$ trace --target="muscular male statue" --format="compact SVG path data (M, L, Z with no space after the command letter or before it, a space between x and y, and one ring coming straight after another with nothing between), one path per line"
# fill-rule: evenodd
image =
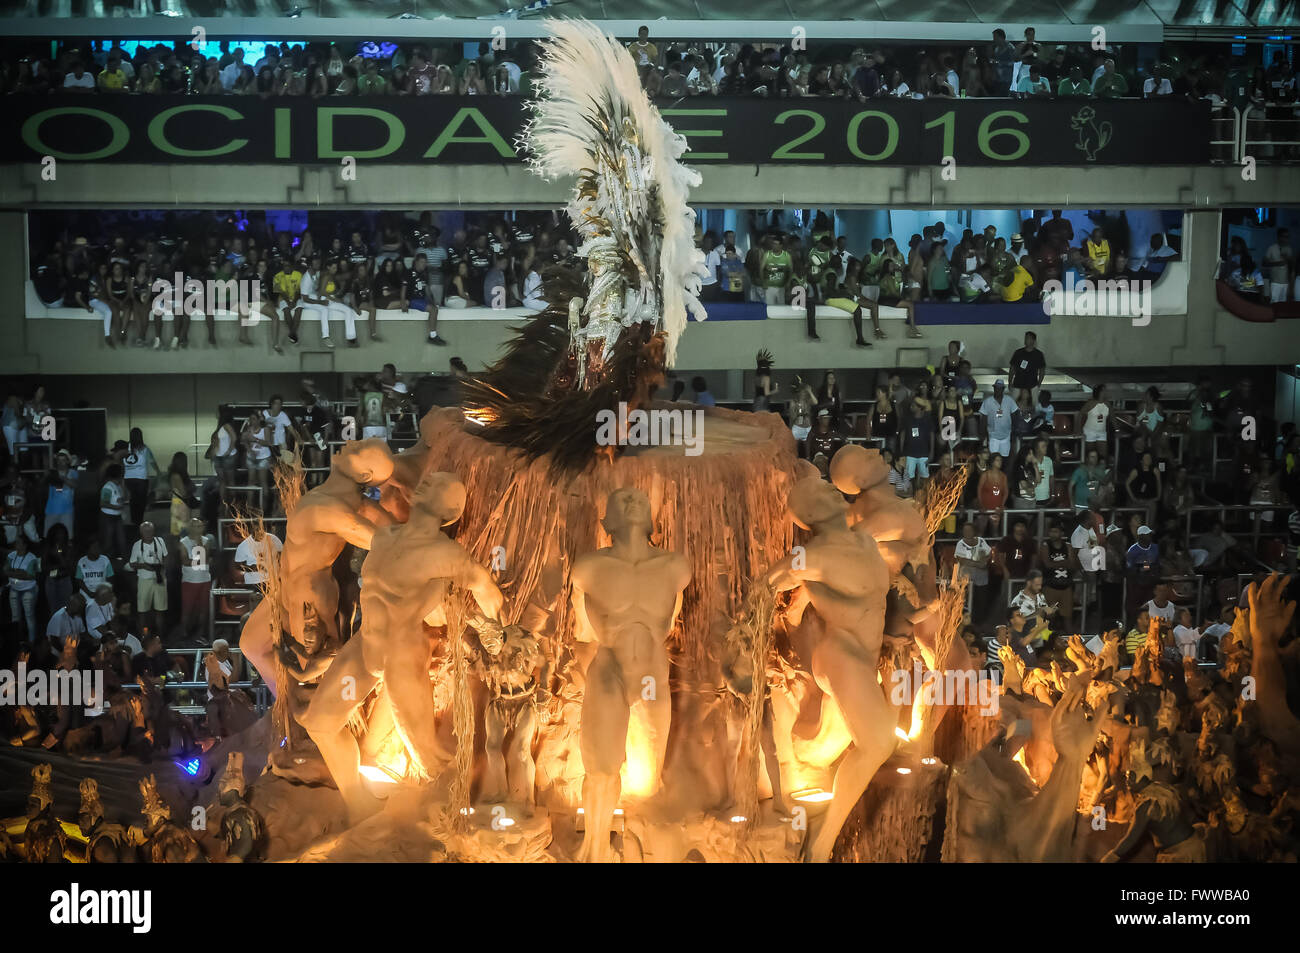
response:
M609 860L609 835L621 790L620 772L625 759L630 722L635 718L639 736L649 739L653 761L648 790L657 790L666 748L671 715L668 656L665 641L680 611L683 591L690 581L690 564L683 555L654 548L648 542L652 524L649 499L639 489L621 488L609 494L603 523L614 545L578 557L571 572L577 640L599 644L587 671L581 719L581 747L584 769L583 801L586 829L579 860L594 862Z
M882 641L890 571L870 535L850 530L846 518L848 505L836 488L816 478L803 478L790 490L789 511L796 524L814 534L804 547L770 569L766 580L778 593L802 588L805 599L795 603L806 608L798 624L811 647L809 665L814 681L826 696L821 704L837 708L852 742L835 772L832 801L825 814L810 825L805 857L816 862L828 862L840 829L877 770L895 750L894 713L877 681L877 667ZM835 763L838 751L825 764Z
M445 611L453 584L469 590L488 619L498 618L503 596L487 570L473 561L469 553L442 531L461 517L465 502L466 488L454 474L438 472L428 475L415 490L407 523L376 528L362 571L360 633L343 646L319 684L302 722L322 755L355 823L380 806L363 786L359 775L360 751L348 723L382 679L395 724L417 777L430 778L452 755L438 739L429 670L434 651L424 625L445 626Z
M369 550L375 528L393 523L390 513L364 495L364 488L387 482L393 474L393 457L384 439L371 439L345 444L333 458L331 471L324 482L304 495L287 520L284 550L280 560L281 595L293 641L301 645L338 643L336 613L340 593L331 568L347 543ZM240 646L274 694L279 693L272 658L271 608L264 599L249 617ZM320 633L306 633L309 622L325 627Z

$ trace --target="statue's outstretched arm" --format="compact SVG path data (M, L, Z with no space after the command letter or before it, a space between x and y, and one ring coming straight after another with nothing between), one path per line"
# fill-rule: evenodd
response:
M1102 863L1114 863L1121 860L1135 849L1142 837L1146 834L1149 822L1150 802L1142 801L1138 805L1129 828L1124 837L1114 848L1101 858Z

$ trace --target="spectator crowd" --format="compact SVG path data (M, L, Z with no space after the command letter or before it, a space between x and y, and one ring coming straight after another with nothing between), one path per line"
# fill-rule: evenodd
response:
M1014 38L998 27L984 43L948 42L862 46L827 41L725 42L652 38L647 25L626 45L638 64L644 88L651 96L675 99L703 95L834 99L1000 97L1044 99L1191 98L1223 103L1287 104L1296 102L1296 74L1284 53L1256 66L1215 44L1163 49L1158 59L1137 60L1134 46L1040 42L1033 26ZM218 55L194 50L186 41L137 46L132 54L116 43L64 42L52 57L39 50L0 59L0 91L27 94L65 93L282 96L529 95L540 49L531 41L479 44L476 57L454 43L270 43L255 61L238 45L224 43Z
M283 546L284 506L271 470L278 462L301 470L304 490L326 478L332 447L355 438L414 439L415 419L411 390L390 363L377 374L358 377L345 400L329 401L308 378L290 409L278 394L262 404L221 407L204 456L212 475L192 477L186 450L157 456L138 427L98 460L81 460L54 441L42 439L41 421L52 413L41 386L27 399L13 392L5 402L0 486L3 502L3 626L0 630L0 668L103 671L113 712L88 719L80 708L54 705L22 709L0 707L0 732L6 741L69 750L127 750L138 755L233 732L247 720L252 698L235 686L244 676L237 650L241 621L261 597L266 572ZM187 706L207 715L199 723L176 715ZM464 363L452 358L453 378L463 373ZM225 625L233 627L229 639L213 637Z

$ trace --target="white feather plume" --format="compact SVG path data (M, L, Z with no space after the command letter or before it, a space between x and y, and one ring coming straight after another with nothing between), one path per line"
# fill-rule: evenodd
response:
M585 20L554 20L541 62L537 96L530 104L532 115L521 136L531 170L547 180L594 174L597 186L595 198L576 190L568 210L584 244L598 233L586 224L594 214L607 223L617 246L641 275L641 287L630 286L622 319L624 325L652 316L666 333L666 363L674 365L678 340L685 327L688 313L699 321L708 317L698 298L706 268L702 252L695 247L695 214L688 204L689 189L701 181L698 173L680 162L687 140L673 131L644 93L633 57L619 42ZM600 295L588 294L587 309L600 307Z

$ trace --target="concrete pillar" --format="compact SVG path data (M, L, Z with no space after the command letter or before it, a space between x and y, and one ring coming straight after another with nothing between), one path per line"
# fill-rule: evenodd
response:
M29 264L26 230L26 213L19 211L0 211L0 338L7 342L4 369L6 374L19 374L34 373L40 370L39 355L28 353L28 342L25 299Z
M1220 251L1221 213L1217 210L1188 210L1183 213L1183 256L1189 265L1188 310L1182 325L1181 344L1176 344L1177 336L1171 341L1170 364L1217 366L1226 363L1225 347L1218 339L1219 316L1223 314L1215 299L1215 273ZM1168 323L1168 318L1152 323L1150 331ZM1245 323L1238 322L1244 330Z

